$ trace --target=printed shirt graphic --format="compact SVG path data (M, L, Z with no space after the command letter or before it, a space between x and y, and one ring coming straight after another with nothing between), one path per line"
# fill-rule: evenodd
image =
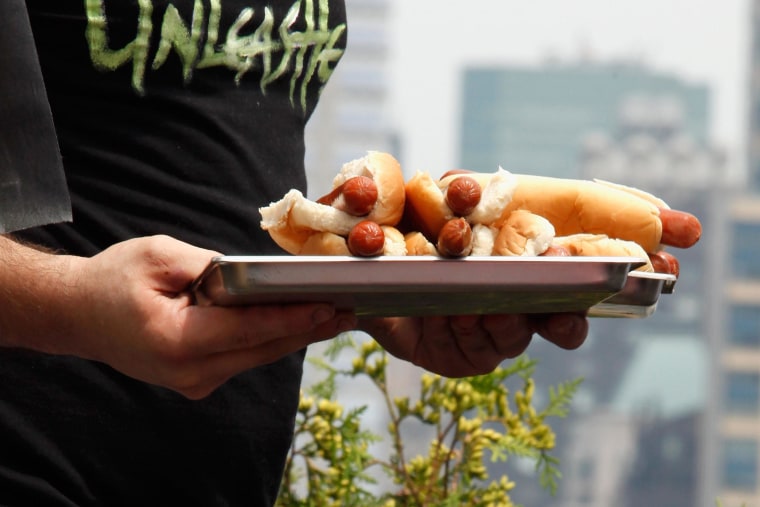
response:
M336 45L347 30L345 23L329 26L329 0L296 0L278 20L271 5L258 8L262 13L256 20L257 8L244 7L230 27L222 34L220 26L223 0L194 0L191 17L184 16L174 4L147 0L137 0L138 7L135 38L119 49L110 46L109 39L109 17L104 0L85 0L87 19L87 39L93 64L100 70L111 71L126 65L131 66L132 74L131 85L137 93L144 94L146 73L161 68L173 51L181 60L183 81L187 83L192 81L194 73L213 67L223 67L235 72L234 79L238 85L245 75L255 69L259 71L259 84L263 92L271 83L290 75L290 100L306 110L306 95L309 84L315 80L322 84L326 83L344 50ZM157 38L159 44L154 48L151 42ZM160 24L155 23L156 13L160 19Z
M71 188L75 220L64 236L79 236L85 250L75 249L76 253L91 254L119 240L150 233L170 233L200 245L223 251L251 254L277 251L258 225L258 208L281 197L291 188L305 189L303 131L323 89L343 54L348 36L344 1L340 0L26 0Z

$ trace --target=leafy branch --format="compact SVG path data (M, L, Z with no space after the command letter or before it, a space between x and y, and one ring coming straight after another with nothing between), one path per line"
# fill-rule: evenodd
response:
M278 506L380 506L385 507L418 506L514 506L509 495L516 485L505 474L493 480L489 475L488 462L506 461L511 456L531 459L535 462L541 486L555 495L560 477L558 459L550 454L555 445L555 434L545 420L552 417L566 417L573 397L581 383L581 378L550 387L547 406L539 410L533 404L535 385L532 378L538 362L523 356L487 375L457 379L451 379L426 373L421 376L417 399L393 396L387 384L388 354L373 340L358 342L350 335L343 335L329 345L323 357L311 361L326 376L303 393L299 406L294 443L287 461ZM391 451L387 460L374 456L369 448L382 437L361 428L361 417L365 414L366 406L347 411L336 401L338 377L368 379L381 395L387 412ZM428 429L431 438L427 453L409 457L402 427L417 423ZM377 492L377 470L386 473L394 485L387 491ZM335 367L338 356L346 351L353 354L350 368ZM513 377L522 380L522 387L511 393L505 382Z

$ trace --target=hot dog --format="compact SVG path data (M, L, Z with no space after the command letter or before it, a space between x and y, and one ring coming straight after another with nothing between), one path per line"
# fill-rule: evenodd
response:
M332 205L339 205L352 197L345 189L345 185L353 185L357 187L354 198L354 207L359 208L363 206L371 208L368 212L361 215L367 219L382 225L396 225L402 217L404 210L405 193L404 189L405 181L398 161L388 153L371 151L364 157L345 163L333 181L333 192L344 187L344 191L338 191L338 197L332 201ZM358 176L371 180L374 185L364 180L357 182L350 181ZM354 212L358 213L361 209L347 210L348 213ZM376 192L376 199L372 198ZM375 201L370 206L370 201Z
M349 233L347 239L347 246L352 255L363 257L370 257L379 255L383 253L385 242L385 235L379 224L369 220L365 220L355 225Z
M470 225L464 218L453 218L444 225L439 232L438 238L436 246L439 253L445 257L463 257L471 254L473 247L473 233Z
M474 177L484 190L477 209L490 209L490 213L477 216L472 212L464 217L472 223L501 226L515 210L526 210L549 219L559 236L581 233L603 234L613 238L638 242L648 253L658 252L664 246L687 248L696 243L701 235L701 224L695 216L685 212L671 209L660 199L642 190L598 180L590 181L523 175L511 175L510 184L500 186L501 196L486 195L492 178L504 179L503 169L493 173L475 173L458 170L447 173L437 184L440 189L449 187L457 178ZM433 237L443 224L455 214L445 200L432 191L431 178L419 174L407 183L407 201L412 219L428 237ZM492 214L498 208L500 216L491 221Z
M681 211L671 210L641 197L640 193L614 186L591 181L562 179L527 175L516 175L517 183L510 203L505 207L503 217L499 220L505 220L515 209L525 209L545 217L555 226L557 234L561 236L580 233L604 234L612 238L634 241L643 247L646 252L656 253L665 245L686 248L697 242L701 235L701 226L697 217Z
M462 217L472 225L490 225L500 217L512 194L516 179L510 174L502 169L493 174L477 173L472 172L452 174L436 182L427 172L417 172L406 184L405 223L407 227L421 232L432 242L436 242L441 230L448 221L457 217Z
M445 202L456 216L465 216L470 214L480 202L482 195L482 189L480 183L470 176L464 175L454 179L447 187L445 197Z
M599 180L585 181L512 174L500 168L495 173L476 173L464 170L451 171L436 181L428 173L418 172L405 185L398 161L388 154L371 151L367 156L345 164L333 182L333 190L316 201L310 201L296 190L291 190L281 200L261 209L262 226L281 247L292 254L373 256L378 255L435 255L450 257L497 255L598 256L629 256L643 259L647 264L639 269L678 275L680 270L676 257L662 249L666 245L688 249L701 237L701 225L694 215L672 209L660 199L642 190Z
M305 241L299 251L293 253L297 255L334 256L352 256L369 257L383 255L403 256L407 254L403 235L393 226L378 226L374 222L364 221L358 223L346 237L330 232L315 232Z
M344 252L337 239L320 233L329 233L345 238L362 222L368 221L380 226L395 226L403 215L405 198L403 173L397 161L387 153L371 152L366 156L345 164L333 181L334 191L317 202L309 199L296 189L290 191L278 201L259 209L262 218L261 226L280 247L292 254L303 254L304 246L309 241L308 251L313 255L319 255L323 249L326 255L334 255L336 251ZM357 216L365 207L371 207L368 212ZM376 191L377 197L372 199L373 187ZM366 226L363 231L368 232L370 226ZM371 200L375 202L370 206L366 206ZM315 239L311 237L319 233Z
M665 251L661 251L649 254L649 258L655 272L660 273L671 274L678 277L680 273L680 264L677 258L673 255Z
M318 203L332 206L344 211L353 216L363 216L369 214L376 204L378 197L378 189L373 179L367 176L356 176L346 180L346 181L321 198L317 199Z

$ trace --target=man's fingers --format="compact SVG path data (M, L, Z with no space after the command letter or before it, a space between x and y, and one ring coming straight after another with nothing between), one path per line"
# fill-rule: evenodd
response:
M272 363L313 343L332 338L341 333L355 328L356 320L352 313L340 312L327 321L317 325L307 332L293 335L281 336L243 348L232 348L204 355L189 355L176 358L173 369L167 370L164 385L192 399L205 397L230 378L246 370Z
M549 341L564 349L571 350L576 349L582 345L587 337L589 326L587 317L582 313L561 313L542 316L537 316L533 318L533 327L534 331Z
M450 319L451 330L456 339L459 348L462 354L472 368L473 374L491 371L500 363L503 358L498 352L495 341L483 325L481 317L476 315L469 316L455 316Z
M306 304L302 305L264 305L248 307L212 307L190 306L183 309L185 317L181 334L184 342L180 345L195 354L206 355L237 350L251 349L264 344L272 344L283 337L313 334L315 340L329 338L329 333L333 332L337 333L345 328L355 326L355 319L351 313L337 313L332 305L322 304Z
M483 326L493 338L494 346L501 357L510 359L518 356L524 352L531 342L533 333L528 316L524 314L508 314L506 315L487 315L483 317Z

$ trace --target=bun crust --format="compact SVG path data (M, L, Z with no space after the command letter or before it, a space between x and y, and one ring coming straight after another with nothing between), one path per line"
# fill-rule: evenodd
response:
M581 233L602 234L615 238L636 242L649 252L658 251L662 234L662 227L657 206L628 191L591 181L573 180L527 175L517 175L518 183L511 200L500 220L505 221L513 211L520 209L528 210L549 220L555 228L557 236L564 236Z
M373 209L364 219L373 221L381 225L395 225L401 220L404 210L405 203L404 178L399 162L391 155L383 152L370 151L366 156L346 163L333 181L333 188L337 188L350 178L358 176L367 176L373 179L377 187L378 193L377 201Z
M438 185L427 172L417 172L405 185L406 196L405 223L415 230L419 230L430 242L435 242L440 231L447 221L455 217L446 203L444 195Z
M418 172L406 183L406 222L412 227L421 231L430 241L435 242L440 231L447 222L456 216L445 200L448 186L459 177L466 176L472 178L480 185L482 194L480 200L471 212L463 216L471 225L492 225L502 216L505 206L509 203L517 182L516 178L510 173L500 168L493 173L464 172L450 175L438 180L433 180L429 173Z
M286 251L292 254L298 254L306 241L316 232L330 232L345 237L355 225L361 221L362 217L355 217L330 206L317 203L306 198L300 191L292 189L281 200L259 209L262 218L261 227L269 232L273 240Z
M537 256L542 254L551 246L555 233L554 228L550 222L542 217L525 210L517 210L512 212L499 230L494 246L494 254L512 256Z
M328 232L318 232L312 234L302 246L297 255L312 255L316 256L323 255L339 255L350 256L351 254L348 248L347 243L345 238L336 234Z
M392 226L381 226L385 238L384 242L383 255L390 256L407 256L407 247L404 236L398 229Z
M261 226L279 246L289 253L296 255L301 254L307 242L311 243L305 248L314 255L318 255L324 250L326 255L343 255L343 253L331 253L342 249L338 247L339 242L330 236L320 236L314 237L315 233L329 233L345 238L356 224L365 220L371 220L381 225L396 225L403 215L405 201L404 178L399 163L391 155L379 152L370 152L364 157L345 164L338 175L334 179L333 184L335 189L350 178L361 175L371 177L377 186L378 197L374 207L368 215L361 217L354 216L332 206L307 199L300 191L294 189L285 194L282 199L259 209L262 218Z
M589 234L583 233L557 237L553 241L553 245L566 248L572 256L601 256L624 257L635 257L646 261L645 265L636 270L653 272L654 270L647 253L638 243L626 240L611 238L603 234Z
M407 255L416 256L434 256L438 255L435 245L428 240L420 231L413 231L404 235L405 245L406 245Z
M351 255L347 238L354 229L353 239L365 238L355 226L363 221L375 222L384 232L383 255L440 255L436 246L444 226L454 219L465 224L472 233L472 255L538 256L554 246L576 256L628 256L642 259L648 264L640 269L653 271L649 255L660 251L664 245L683 247L690 246L698 224L697 218L682 219L686 214L669 208L665 202L653 195L635 188L599 180L590 181L512 174L500 168L495 173L460 172L435 180L426 172L418 172L405 183L399 162L388 153L372 151L365 156L344 164L333 180L333 192L318 202L307 199L297 190L290 190L281 200L261 208L261 225L281 248L294 255ZM366 183L364 178L345 183L356 177L372 178L365 186L372 190L366 208L352 205L348 201L361 193L353 188ZM373 183L378 188L375 202ZM456 180L467 175L469 180Z

